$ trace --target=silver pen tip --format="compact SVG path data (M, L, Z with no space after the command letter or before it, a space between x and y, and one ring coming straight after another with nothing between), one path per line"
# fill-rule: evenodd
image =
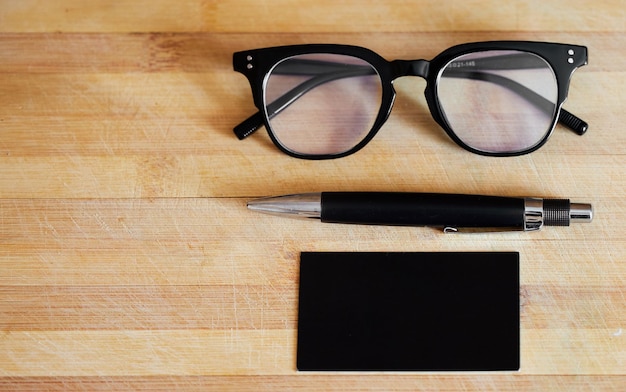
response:
M258 212L275 215L303 218L320 218L321 214L321 193L307 193L305 194L300 194L261 198L252 200L247 203L248 209Z

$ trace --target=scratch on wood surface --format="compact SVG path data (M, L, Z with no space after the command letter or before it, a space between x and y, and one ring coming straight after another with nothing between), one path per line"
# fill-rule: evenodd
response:
M232 289L233 301L233 307L234 319L235 329L238 330L239 328L239 316L237 300L237 290L236 286L233 281Z
M52 238L59 239L60 237L59 233L53 224L49 221L48 216L49 215L44 214L39 220L39 224L41 233L45 236L49 235L47 234L52 234Z
M98 212L94 213L94 218L100 228L101 229L109 235L113 233L113 231L109 224L106 222L102 215Z

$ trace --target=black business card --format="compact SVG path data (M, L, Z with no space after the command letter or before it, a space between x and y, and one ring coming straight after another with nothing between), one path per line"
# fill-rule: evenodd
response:
M489 371L518 370L520 365L519 300L519 254L515 252L439 252L435 253L305 252L301 254L297 362L297 368L302 371Z

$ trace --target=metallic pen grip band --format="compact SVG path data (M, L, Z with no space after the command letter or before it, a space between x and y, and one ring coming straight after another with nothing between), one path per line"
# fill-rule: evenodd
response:
M544 225L549 226L569 226L570 222L570 201L567 199L544 199L543 203L544 213Z

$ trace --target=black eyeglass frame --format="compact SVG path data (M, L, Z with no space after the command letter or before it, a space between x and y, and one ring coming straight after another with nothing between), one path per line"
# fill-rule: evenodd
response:
M561 107L567 98L571 76L577 68L587 64L587 48L583 46L545 42L519 41L489 41L457 45L445 50L431 60L387 60L370 49L357 46L334 44L310 44L274 47L237 52L233 54L233 69L245 75L251 85L254 104L260 110L233 129L239 139L244 139L264 125L272 141L282 152L294 157L308 159L327 159L338 158L353 154L363 148L377 133L390 115L396 95L393 85L395 79L405 76L418 76L424 78L427 83L424 93L432 117L444 130L453 141L468 151L484 156L519 156L535 151L547 142L559 121L579 135L583 135L588 129L589 124ZM525 150L509 152L492 152L479 150L468 145L457 136L445 119L445 115L437 98L437 85L440 74L451 61L466 54L482 52L493 50L504 50L524 52L535 54L547 62L555 74L557 86L557 99L554 117L548 132L538 143ZM371 130L359 143L349 150L336 154L326 154L312 155L295 152L283 146L272 132L264 99L264 88L267 78L274 67L282 61L291 57L305 54L333 54L351 56L363 60L371 65L380 77L382 90L381 106Z

